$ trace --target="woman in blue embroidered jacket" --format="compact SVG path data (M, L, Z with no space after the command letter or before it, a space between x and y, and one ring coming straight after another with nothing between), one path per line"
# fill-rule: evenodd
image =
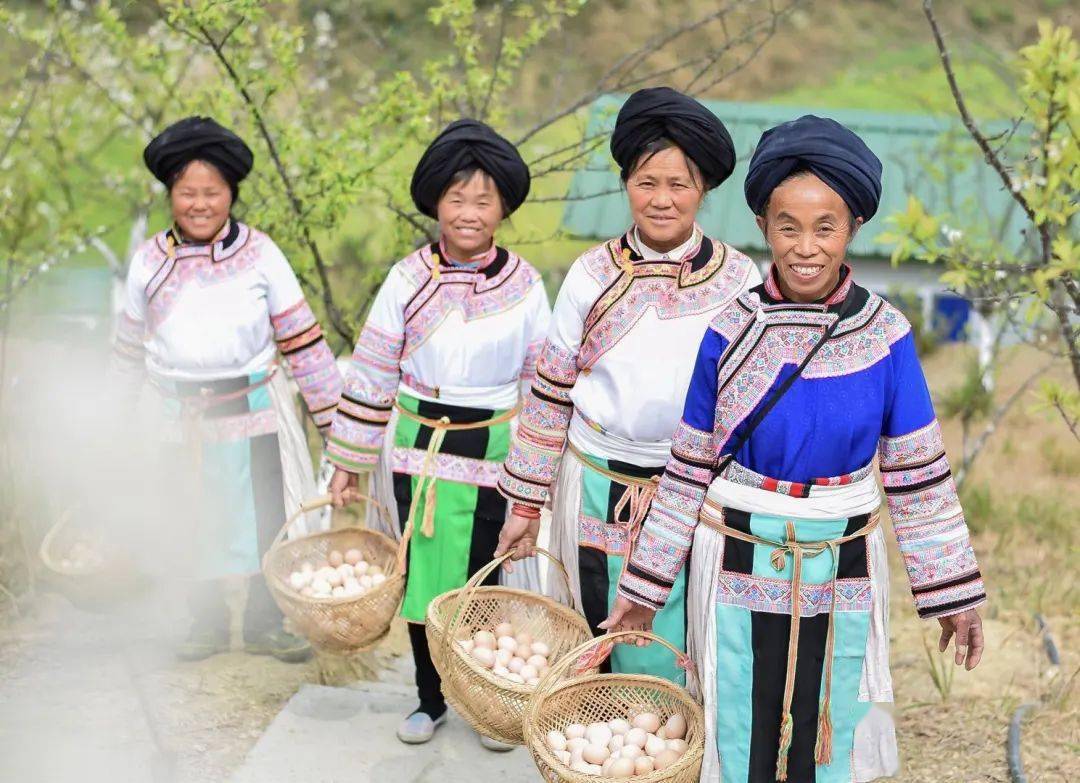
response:
M855 134L832 120L806 116L765 132L750 164L744 192L773 253L769 278L716 316L703 338L669 461L608 622L620 628L648 627L692 548L688 605L690 653L701 670L708 734L702 781L727 783L770 780L823 783L870 780L896 772L895 735L890 713L877 704L893 701L888 661L888 579L873 460L878 455L888 505L920 617L940 620L942 649L956 636L955 662L974 669L983 651L982 626L975 607L985 601L985 593L909 324L893 306L856 284L844 255L858 227L875 214L880 196L881 163Z

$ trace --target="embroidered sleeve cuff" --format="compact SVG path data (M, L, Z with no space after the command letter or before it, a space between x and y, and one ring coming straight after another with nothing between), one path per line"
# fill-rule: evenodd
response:
M662 609L666 603L671 591L671 586L666 586L631 573L628 568L620 580L617 591L619 595L636 604L658 611Z
M921 618L927 619L957 614L984 603L986 599L985 587L979 571L975 571L946 582L919 588L912 588L917 611Z
M497 488L500 494L513 503L534 508L539 511L548 500L550 489L548 484L536 482L515 475L504 465L500 470Z
M379 450L358 448L337 440L330 434L328 438L326 454L329 461L337 467L352 473L359 473L372 470L378 462Z

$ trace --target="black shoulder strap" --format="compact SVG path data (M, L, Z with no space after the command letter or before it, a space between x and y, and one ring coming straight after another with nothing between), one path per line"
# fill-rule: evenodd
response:
M732 460L767 414L771 411L802 373L816 354L831 337L842 320L846 318L855 300L855 286L852 285L847 293L836 318L825 330L820 338L805 356L796 369L773 393L766 403L759 408L729 452L721 458L718 467L718 472L722 471Z

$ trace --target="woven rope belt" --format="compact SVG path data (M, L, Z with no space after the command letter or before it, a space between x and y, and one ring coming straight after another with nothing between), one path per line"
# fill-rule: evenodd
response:
M629 528L631 535L630 541L632 545L637 529L641 526L655 496L660 478L659 474L647 479L620 473L598 465L567 440L567 447L584 465L616 483L624 486L625 490L616 505L613 513L616 521L624 508L629 508Z
M216 394L209 388L200 389L196 394L182 396L155 383L159 393L164 397L177 401L180 406L180 420L182 436L186 445L190 450L192 463L197 473L201 472L203 459L202 424L206 412L225 403L244 397L250 393L270 383L280 368L275 362L268 367L264 377L245 387L228 392Z
M834 620L839 547L845 543L867 535L879 525L879 517L876 512L871 514L866 524L851 534L833 539L811 542L797 542L794 521L786 522L786 541L777 541L760 537L728 526L723 521L723 507L707 498L700 520L708 527L724 535L752 544L772 547L770 563L777 572L785 568L788 556L792 558L791 592L792 598L791 619L776 774L777 781L787 781L788 755L792 744L793 722L791 713L797 661L801 607L802 567L804 559L815 557L828 550L832 559L832 573L830 581L830 604L826 639L823 696L820 706L815 749L815 764L827 765L831 762L832 748L831 692L834 640Z
M424 417L402 406L399 401L395 401L395 407L400 415L433 430L426 452L422 468L417 477L417 485L412 498L405 532L406 536L411 536L419 499L422 495L425 500L424 516L421 527L421 532L426 538L434 537L434 523L436 478L434 469L436 455L440 452L447 432L473 430L486 428L507 422L517 416L521 409L520 402L511 409L495 417L478 422L452 423L448 417L444 416L438 419Z

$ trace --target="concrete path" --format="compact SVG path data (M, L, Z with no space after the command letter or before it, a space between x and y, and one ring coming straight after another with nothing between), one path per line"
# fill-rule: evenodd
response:
M241 769L232 777L232 783L467 783L534 781L540 777L526 749L520 747L504 754L485 750L470 727L454 713L429 744L406 747L395 738L395 728L403 716L416 705L412 687L381 683L365 683L346 688L305 685L288 703L253 748Z

